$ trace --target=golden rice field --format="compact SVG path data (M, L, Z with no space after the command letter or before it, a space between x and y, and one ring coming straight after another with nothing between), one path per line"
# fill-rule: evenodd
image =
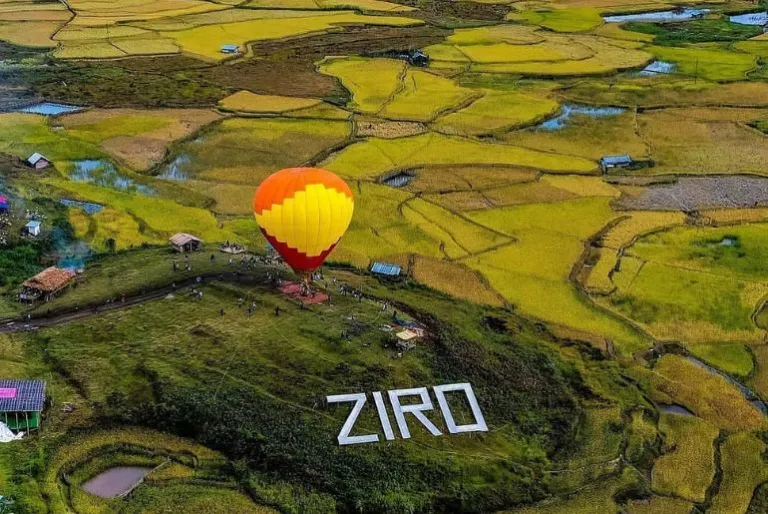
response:
M190 232L210 243L236 241L254 248L264 246L252 216L254 187L277 168L318 165L343 176L355 196L355 215L329 261L366 269L374 259L397 263L410 276L396 293L409 294L408 279L447 295L477 303L492 316L521 316L546 325L546 351L563 357L587 396L576 398L575 427L565 447L546 454L520 434L521 453L530 447L541 469L521 469L521 476L546 476L526 505L487 510L531 514L686 514L704 504L712 513L746 513L756 488L768 480L761 434L768 421L734 384L694 362L689 355L740 381L764 397L768 394L768 352L759 310L768 296L766 206L722 207L683 211L626 210L626 197L642 195L679 175L766 175L768 108L765 35L747 40L665 42L660 34L632 30L632 25L604 22L603 15L675 8L664 1L590 0L478 0L450 5L374 0L157 0L70 0L65 4L0 1L0 40L40 50L40 64L134 67L149 76L159 55L181 68L167 75L217 86L222 91L202 108L100 108L54 117L0 113L0 151L18 160L39 151L54 161L52 170L15 179L18 193L100 203L104 209L92 215L72 206L64 211L76 237L98 252L164 245L171 233ZM151 188L147 195L71 180L77 160L107 159L121 175ZM189 502L190 512L258 508L239 491L212 488ZM278 90L263 79L275 68L289 76L298 61L305 65L298 92ZM114 443L98 433L49 458L57 470L85 448ZM638 168L600 172L600 158L624 153L644 163ZM145 436L171 451L208 452L189 443L126 431L132 445ZM42 485L53 513L67 511L54 474L48 470ZM21 373L18 351L0 337L0 358L12 376ZM423 49L430 63L419 67L382 50ZM151 488L135 493L159 512L177 507ZM105 506L77 490L70 500L79 510L98 513ZM687 354L646 353L656 343L679 343ZM713 12L702 22L726 25L721 1L706 4ZM693 416L655 412L654 402L684 406ZM574 106L622 107L608 116L570 110ZM179 463L168 467L164 479L188 479L189 469ZM670 73L637 73L656 59L670 64ZM401 187L387 185L391 175L406 172L410 181ZM727 2L728 12L751 9L751 3ZM227 43L239 46L240 55L221 53ZM304 62L304 41L314 59ZM540 124L561 115L561 125Z
M675 414L662 414L659 427L665 438L665 453L653 464L652 487L655 493L665 496L674 496L695 503L701 503L705 501L707 489L715 475L714 452L713 443L719 432L716 427L698 417Z

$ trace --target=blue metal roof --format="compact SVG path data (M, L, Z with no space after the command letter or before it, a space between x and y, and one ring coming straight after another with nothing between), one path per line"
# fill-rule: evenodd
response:
M601 163L605 165L628 164L632 163L632 158L628 155L615 155L613 156L606 156L601 158Z
M401 267L393 264L378 262L374 262L371 268L371 272L384 275L391 276L399 276L401 272Z
M42 380L0 380L0 412L38 412L43 410L45 399L45 391L46 383Z
M224 51L229 51L233 52L238 50L239 46L238 45L230 44L224 44L226 45L222 45L221 50Z

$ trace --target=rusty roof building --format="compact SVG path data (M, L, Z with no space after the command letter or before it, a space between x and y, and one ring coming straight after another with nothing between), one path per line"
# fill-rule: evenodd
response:
M19 298L23 301L35 301L43 298L47 301L65 288L73 281L76 276L74 272L56 267L49 267L38 274L22 283L22 291Z

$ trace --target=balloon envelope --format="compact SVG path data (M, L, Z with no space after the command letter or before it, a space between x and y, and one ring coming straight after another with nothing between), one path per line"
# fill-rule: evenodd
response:
M266 239L296 272L311 271L319 267L334 248L347 229L352 217L354 205L352 194L346 183L333 173L318 168L288 168L272 174L259 185L254 197L253 208L257 223Z

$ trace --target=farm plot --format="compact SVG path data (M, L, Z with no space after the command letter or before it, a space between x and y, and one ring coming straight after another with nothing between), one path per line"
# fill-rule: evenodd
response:
M323 165L340 174L352 178L374 178L394 169L410 168L426 166L467 164L511 166L525 167L553 172L591 174L596 172L596 163L585 159L541 152L510 146L431 133L412 137L390 140L371 138L365 141L352 144L325 161Z
M341 82L352 94L352 102L348 107L358 112L373 114L379 112L392 97L401 85L403 76L408 66L404 62L391 59L371 59L356 57L343 58L327 60L320 64L319 71L325 74L339 78Z
M756 342L762 339L762 334L752 322L751 314L757 304L765 294L768 271L757 256L766 251L764 247L768 243L762 225L747 226L697 230L682 227L642 238L628 249L627 254L642 261L645 265L628 281L619 277L625 273L623 268L614 274L614 283L628 284L627 288L621 287L610 299L611 305L628 316L648 326L657 337L681 339L690 343L734 341ZM630 267L626 272L631 274L637 271Z
M605 295L613 292L616 288L613 279L614 271L619 272L625 261L619 259L620 252L637 238L643 235L666 228L683 224L686 216L682 213L627 212L621 220L604 234L598 260L593 266L585 282L585 286L590 293ZM623 284L630 282L636 275L637 269L630 264L620 276L616 279Z
M351 124L345 121L305 120L294 120L281 118L267 119L230 118L223 121L199 137L180 146L167 169L161 174L182 180L193 178L211 181L255 185L277 169L297 165L310 159L318 153L347 139L351 131Z
M707 489L715 476L714 451L713 443L719 432L716 427L698 417L678 414L665 414L660 417L659 429L665 435L665 453L654 464L652 472L652 490L661 495L682 498L695 503L704 503Z
M227 6L196 0L164 0L153 2L147 2L143 0L120 0L109 2L95 2L91 0L73 0L67 3L76 14L70 25L93 26L113 25L120 22L145 20L227 9Z
M583 32L591 30L603 24L603 20L598 9L587 7L579 8L556 9L535 11L533 10L527 10L520 13L513 13L508 15L508 19L515 20L522 20L530 24L540 26L558 32Z
M764 174L768 155L768 149L764 143L764 137L744 124L748 120L765 118L765 112L748 109L695 109L672 109L644 113L638 117L640 131L653 147L653 156L658 165L649 171L656 174L667 173L741 173ZM750 148L749 152L743 151L746 147Z
M516 243L478 256L469 258L464 261L470 268L478 270L501 295L523 312L545 321L614 339L622 352L642 347L642 337L622 323L592 307L581 298L569 279L572 268L584 251L584 242L617 216L609 207L610 197L594 198L581 198L567 201L517 206L470 212L469 216L479 223L493 228L516 238Z
M353 9L364 11L403 12L415 10L415 8L407 6L380 0L301 0L297 1L293 0L248 0L244 5L248 7L269 8L326 9Z
M134 170L145 170L160 162L172 142L189 136L208 124L217 120L221 117L213 110L176 109L141 110L123 109L110 109L108 110L92 110L61 117L59 122L68 136L99 145L105 151Z
M56 42L51 39L52 35L66 22L62 21L6 21L0 22L0 40L9 42L16 45L43 48L51 48L56 46Z
M172 200L165 198L131 194L86 183L69 181L64 179L47 179L48 183L63 191L67 191L70 195L84 200L109 206L131 216L142 227L141 236L142 242L155 243L160 239L165 239L176 232L191 232L208 241L238 240L237 236L225 229L221 229L217 220L209 210L182 205ZM109 218L109 214L104 214L103 220L109 223L103 230L107 233L115 232L121 235L116 240L119 245L128 246L137 239L135 224L130 222L122 214L114 219ZM124 238L127 243L119 242Z
M768 83L758 82L715 83L710 81L674 76L666 77L658 76L650 78L635 77L631 78L616 78L609 83L592 79L582 81L572 87L562 91L562 95L569 100L579 102L645 107L701 106L768 107Z
M757 64L757 56L731 51L716 46L675 48L671 47L654 46L647 49L661 60L677 63L680 72L694 77L717 81L737 81L745 79L747 72L756 68Z
M739 389L722 377L712 373L689 359L675 355L664 355L653 369L650 382L654 394L660 396L667 402L671 401L684 406L701 418L718 428L734 431L763 429L768 422L764 414L747 400Z
M425 71L411 69L406 72L402 79L402 89L398 89L378 114L384 118L400 120L420 121L424 122L433 120L440 114L460 105L477 94L469 89L459 87L451 80L433 74Z
M765 450L765 444L755 435L748 433L730 435L721 446L723 476L718 492L714 497L709 511L715 514L726 514L734 512L746 512L755 489L768 479L768 467L762 457Z
M507 133L501 139L508 143L537 150L581 157L596 160L607 155L628 154L637 159L648 156L648 148L635 129L635 113L626 112L611 116L595 116L588 112L580 113L578 111L569 115L563 127L557 130L548 130L538 127Z
M467 135L487 134L507 130L534 123L554 113L558 108L557 102L547 99L512 91L508 92L488 90L483 90L483 96L461 110L442 117L435 123L435 127L442 132L454 134Z
M161 31L161 35L173 39L183 52L204 59L219 61L227 57L220 52L221 45L234 44L242 47L249 42L263 40L271 40L298 36L306 34L336 30L345 25L359 24L393 26L410 26L423 25L422 21L403 17L383 16L370 16L341 11L332 15L312 15L302 18L263 19L217 25L207 25L179 31Z
M219 102L219 106L222 110L238 112L257 113L284 114L288 111L293 111L305 109L319 105L323 101L316 99L255 94L249 91L240 91L223 99Z

